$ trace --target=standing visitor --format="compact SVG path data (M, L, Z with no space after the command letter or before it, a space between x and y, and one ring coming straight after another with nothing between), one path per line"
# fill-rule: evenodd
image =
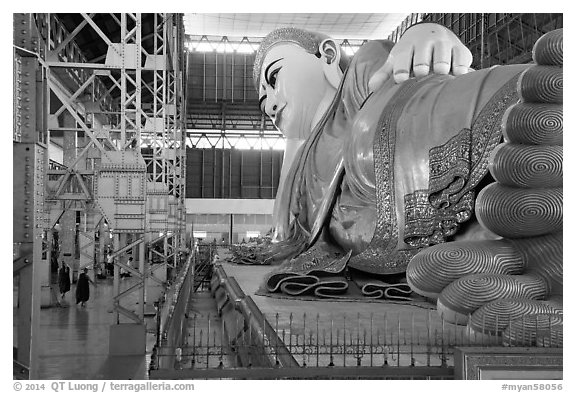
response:
M64 263L66 262L62 262L62 264L58 271L58 280L59 288L61 296L61 299L64 299L65 295L70 289L71 285L70 280L70 268Z
M113 253L111 249L109 249L107 254L106 259L107 260L106 265L107 275L113 277L114 273L114 259L112 255Z
M88 269L85 267L79 277L77 282L76 289L76 304L81 303L81 307L86 307L86 303L89 299L90 295L89 285L90 283L95 284L88 275Z

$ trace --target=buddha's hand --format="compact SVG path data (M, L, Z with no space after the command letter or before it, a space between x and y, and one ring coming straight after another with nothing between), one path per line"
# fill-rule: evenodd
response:
M396 84L408 80L411 76L418 77L426 76L431 72L444 75L450 74L461 75L471 71L470 67L473 58L471 53L454 33L445 27L434 23L422 23L410 27L402 36L394 46L386 62L370 79L369 86L370 92L379 89L392 75Z

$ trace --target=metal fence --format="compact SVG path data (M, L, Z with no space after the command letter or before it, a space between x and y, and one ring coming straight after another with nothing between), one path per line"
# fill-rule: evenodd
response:
M474 333L463 320L463 325L449 324L433 310L419 310L411 314L401 313L378 315L334 315L318 314L260 315L261 320L248 322L244 319L227 316L196 314L188 318L188 333L181 348L163 347L158 356L172 359L162 364L173 364L173 370L187 371L176 375L201 378L341 378L346 375L350 378L453 378L454 347L485 347L505 345L514 346L514 340L503 340L505 335ZM562 347L562 341L552 316L548 316L548 326L541 321L535 339L528 346L549 347ZM531 321L520 321L525 328L523 333L534 329ZM280 368L294 369L290 371L262 371ZM307 368L315 369L315 371L302 371ZM284 360L287 353L291 361ZM382 368L390 368L386 373Z
M194 292L201 291L206 291L209 289L210 281L212 277L213 267L213 263L216 247L214 244L200 244L195 246L194 251L192 256L194 276L193 281L194 281L193 288Z

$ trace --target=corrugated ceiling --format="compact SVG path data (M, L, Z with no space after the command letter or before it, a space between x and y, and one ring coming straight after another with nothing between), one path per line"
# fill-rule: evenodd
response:
M329 14L319 13L188 13L184 15L185 32L189 35L223 36L234 37L263 37L276 28L283 27L298 27L324 33L336 39L368 39L385 38L410 14L402 13L333 13Z

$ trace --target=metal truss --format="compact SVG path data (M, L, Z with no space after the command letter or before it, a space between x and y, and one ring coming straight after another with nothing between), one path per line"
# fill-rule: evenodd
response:
M221 132L209 130L188 131L187 135L187 143L188 147L197 148L221 148L225 149L229 148L248 149L278 149L283 150L285 146L285 138L279 131L273 130L264 132L260 131L256 132L245 131L231 131Z
M58 222L74 231L76 216L80 217L79 244L79 262L73 255L74 237L62 232L62 258L71 260L76 271L94 263L95 268L104 261L103 240L100 235L99 260L94 262L96 235L107 224L114 238L114 309L117 323L129 321L143 323L146 283L151 282L163 289L167 285L165 273L161 279L151 273L161 268L176 272L185 243L185 215L184 190L185 168L185 135L182 131L185 115L183 80L183 31L181 14L84 14L14 14L15 33L14 42L16 49L37 61L39 71L44 77L42 101L34 97L38 105L25 105L44 108L46 115L38 116L43 122L43 127L34 127L24 120L31 117L20 109L27 98L21 75L25 73L19 56L15 55L14 68L14 142L24 143L33 135L34 141L49 144L51 139L63 147L64 159L63 164L44 165L46 194L42 196L41 227L49 249L52 230ZM129 290L119 290L119 268L131 271L134 284ZM160 263L151 268L148 259L159 239L165 242ZM121 303L134 291L139 291L141 300L136 311ZM166 208L156 210L152 227L147 208L160 199ZM139 265L126 266L129 253ZM152 146L151 154L141 152L142 146Z
M246 53L251 54L257 51L260 44L264 37L239 37L210 35L186 35L186 47L187 51L210 52ZM341 39L337 42L348 52L350 49L353 53L362 45L366 42L366 40L356 39Z
M267 132L274 131L275 129L270 119L263 113L259 109L257 100L246 102L235 102L224 100L220 100L216 102L193 101L188 104L187 130L197 130L250 131L254 130Z
M156 209L150 221L150 228L156 234L148 240L156 240L164 234L164 261L173 272L180 262L179 251L185 244L185 234L179 228L183 227L185 222L184 184L185 174L185 135L182 131L184 112L183 88L184 68L181 57L182 49L182 30L177 28L181 22L171 16L167 17L159 14L154 14L154 26L164 26L153 33L153 56L147 60L147 66L153 68L152 81L148 84L152 99L151 105L145 105L144 109L148 114L142 138L142 153L146 162L149 186L154 189L152 198L157 199L163 194L167 200L163 209ZM163 220L157 216L165 211Z
M51 124L57 126L49 131L62 132L66 169L56 181L48 183L48 199L57 202L52 215L61 216L66 232L76 220L67 218L73 210L69 201L81 201L79 206L83 211L79 236L80 259L76 271L93 263L97 225L103 221L102 215L114 231L115 243L119 244L122 231L141 233L143 239L143 225L131 221L143 221L144 217L121 217L127 205L119 205L126 184L118 184L118 177L127 177L129 186L139 175L133 171L122 152L138 150L142 118L141 106L142 64L141 30L142 18L140 14L123 14L114 19L120 31L119 42L113 42L94 19L95 15L81 14L82 20L72 32L68 32L58 16L45 14L36 16L47 29L41 33L45 39L47 50L45 64L48 71L48 84L50 91L57 100L50 106ZM104 62L90 62L76 42L85 29L90 29L108 46ZM119 293L117 267L115 275L115 288L114 309L119 321L119 313L142 323L144 312L142 301L137 319L125 310L120 301L123 296ZM111 206L105 203L107 194L98 193L97 184L110 176L115 176L116 187L109 191L117 201ZM140 214L145 212L145 189L143 183L139 190L140 203L133 199L132 205L140 205ZM119 164L113 175L108 175L109 171L102 171L101 161ZM63 252L73 249L74 238L70 236L63 236ZM140 256L140 271L144 272L144 256ZM122 259L118 258L114 260L118 268L122 266ZM51 175L58 175L60 171L51 171ZM82 149L76 154L76 148Z
M262 38L215 36L192 36L188 35L186 43L188 49L187 84L188 95L186 126L187 130L219 130L225 132L230 130L237 131L261 131L268 132L274 130L273 123L259 110L258 97L252 82L252 72L255 53ZM345 39L338 41L346 54L353 55L366 40L354 40Z

